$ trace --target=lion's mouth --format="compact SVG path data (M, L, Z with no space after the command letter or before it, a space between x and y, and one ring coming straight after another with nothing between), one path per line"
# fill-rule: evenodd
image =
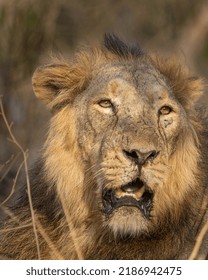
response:
M135 207L139 209L147 219L148 217L149 219L152 206L153 194L139 178L137 178L137 179L119 188L115 189L103 189L102 196L103 205L103 209L104 213L109 215L110 214L116 209L123 206L131 207Z

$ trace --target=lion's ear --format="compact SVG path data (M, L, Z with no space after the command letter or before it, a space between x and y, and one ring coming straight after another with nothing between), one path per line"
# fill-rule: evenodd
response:
M204 90L204 84L203 80L196 77L189 77L189 71L180 63L179 59L175 57L165 58L158 57L157 55L151 54L150 57L152 60L153 64L160 72L165 77L166 77L169 84L176 97L184 108L188 109L191 107L195 106L195 104L203 94Z
M87 77L87 69L77 65L71 66L67 64L52 64L40 67L34 72L32 79L32 83L34 92L37 98L41 100L48 106L51 111L57 108L60 108L62 103L63 104L71 103L75 95L79 92L83 90L86 85Z
M37 68L33 75L32 80L33 89L35 94L37 98L41 100L45 103L47 104L51 102L60 92L62 90L66 87L67 87L68 77L70 70L69 66L68 65L50 64L52 65L48 65Z
M191 77L186 79L177 85L176 86L176 96L177 98L184 107L188 109L192 107L195 107L197 101L202 97L204 90L204 84L203 80L195 77Z
M188 78L189 82L190 92L190 97L193 102L195 102L199 100L202 96L204 92L204 83L202 79L195 77L190 77Z

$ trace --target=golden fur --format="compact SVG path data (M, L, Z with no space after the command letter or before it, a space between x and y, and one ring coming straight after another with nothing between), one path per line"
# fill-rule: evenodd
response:
M207 152L205 148L206 127L202 118L195 108L195 103L203 93L203 82L199 79L190 78L187 72L173 59L166 60L154 55L141 54L135 57L135 53L129 49L120 54L108 49L101 48L80 52L70 64L62 63L48 65L37 69L33 77L33 85L36 96L44 102L53 114L50 123L49 133L43 151L40 168L38 164L32 176L31 190L39 240L40 257L37 253L37 245L35 240L26 196L21 200L20 207L15 206L11 214L15 216L9 219L1 229L0 244L0 253L15 259L35 259L39 257L45 259L187 259L192 252L197 235L207 219L207 204L208 192L206 184L207 180ZM133 105L137 97L134 84L130 79L132 68L149 85L140 86L141 91L148 91L154 76L162 80L158 85L153 79L155 91L160 91L159 99L170 100L180 113L174 114L170 119L162 119L157 131L151 132L157 117L145 117L145 111L141 121L143 129L147 127L152 129L142 131L142 138L138 128L134 130L135 123L133 119L137 117L140 106L138 102L135 112L128 113L128 126L123 125L127 118L123 119L116 133L113 128L110 132L116 140L109 141L107 136L99 138L113 114L110 110L93 105L92 114L85 116L84 107L92 96L92 91L106 90L106 83L110 96L118 100L122 94L117 91L128 92ZM120 151L120 145L126 149L125 143L142 147L163 147L159 155L152 162L142 166L141 177L150 187L154 194L154 203L149 220L144 218L136 208L128 209L122 207L109 217L102 214L101 185L106 181L105 188L116 190L136 174L136 165L130 164ZM208 252L206 248L207 236L197 256L204 259ZM144 67L148 66L149 80L137 66ZM101 145L102 139L106 139L107 144ZM107 82L103 83L105 75ZM145 96L141 102L146 102ZM121 71L120 77L116 74ZM146 124L147 119L151 124ZM110 179L113 175L112 184Z

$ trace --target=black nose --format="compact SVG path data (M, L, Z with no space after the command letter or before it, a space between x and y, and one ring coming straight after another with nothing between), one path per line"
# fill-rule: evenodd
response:
M143 165L148 161L155 159L159 153L155 150L145 151L146 152L136 149L132 149L134 150L126 151L128 150L123 150L123 151L127 157L135 162L140 165Z

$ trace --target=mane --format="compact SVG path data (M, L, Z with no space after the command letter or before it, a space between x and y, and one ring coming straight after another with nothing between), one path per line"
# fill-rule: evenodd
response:
M138 45L134 44L127 44L124 42L119 38L113 34L105 34L104 39L104 46L107 50L116 55L123 58L127 58L130 56L132 56L134 58L141 57L139 56L145 55L145 53L142 48Z

